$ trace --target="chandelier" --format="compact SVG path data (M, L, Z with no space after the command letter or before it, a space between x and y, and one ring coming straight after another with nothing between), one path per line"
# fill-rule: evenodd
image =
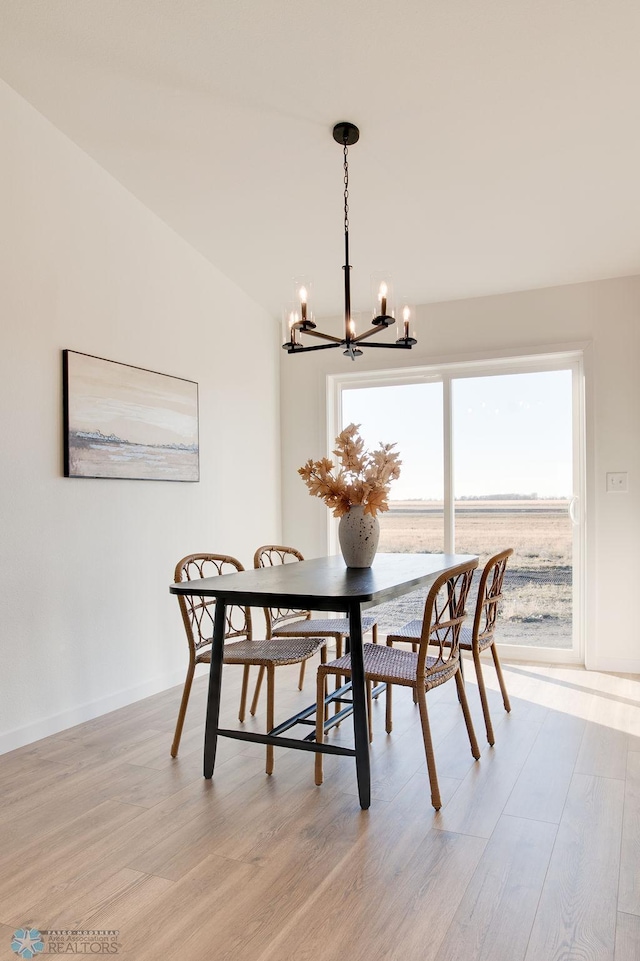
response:
M340 337L318 331L310 305L310 282L304 277L295 282L295 301L293 306L286 309L284 317L284 339L283 348L290 354L343 347L343 354L354 360L363 353L362 348L410 349L418 342L409 331L415 315L412 306L403 301L400 312L401 324L396 331L397 340L383 342L368 339L396 324L395 310L392 301L392 289L389 277L374 274L373 283L374 304L369 328L358 334L356 327L356 319L352 313L350 284L348 199L349 193L348 147L359 141L359 130L353 123L341 122L333 127L333 139L343 146L344 162L344 238L345 248L344 281L344 335ZM302 335L322 340L322 344L303 344Z

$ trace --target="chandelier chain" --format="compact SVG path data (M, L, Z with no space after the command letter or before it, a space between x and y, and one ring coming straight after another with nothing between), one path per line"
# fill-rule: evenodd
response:
M343 149L344 151L344 227L345 233L348 233L349 226L348 210L349 212L348 201L349 192L348 189L349 180L348 161L348 148L346 142Z

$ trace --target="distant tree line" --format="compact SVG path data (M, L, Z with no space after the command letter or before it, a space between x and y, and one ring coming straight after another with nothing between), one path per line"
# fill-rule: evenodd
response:
M477 501L510 500L553 500L562 499L558 496L539 497L537 493L532 493L501 493L481 495L469 495L456 497L456 500L463 501Z

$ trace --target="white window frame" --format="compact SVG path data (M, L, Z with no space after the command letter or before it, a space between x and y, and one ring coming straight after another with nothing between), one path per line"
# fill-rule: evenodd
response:
M573 411L573 474L574 482L573 595L572 599L573 647L569 650L546 647L531 647L501 643L501 654L510 659L549 663L585 664L586 595L586 457L584 345L535 353L376 371L353 372L327 375L327 451L331 451L342 421L342 393L345 389L441 382L443 386L443 463L444 497L444 550L451 553L455 539L455 507L452 494L453 462L452 425L452 382L457 379L487 376L567 370L572 371ZM327 535L328 553L338 553L337 522L329 512Z

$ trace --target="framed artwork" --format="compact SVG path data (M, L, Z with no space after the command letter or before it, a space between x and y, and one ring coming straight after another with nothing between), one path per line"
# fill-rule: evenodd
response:
M117 478L199 482L198 386L195 382L64 349L63 356L64 445L64 475L68 477Z

